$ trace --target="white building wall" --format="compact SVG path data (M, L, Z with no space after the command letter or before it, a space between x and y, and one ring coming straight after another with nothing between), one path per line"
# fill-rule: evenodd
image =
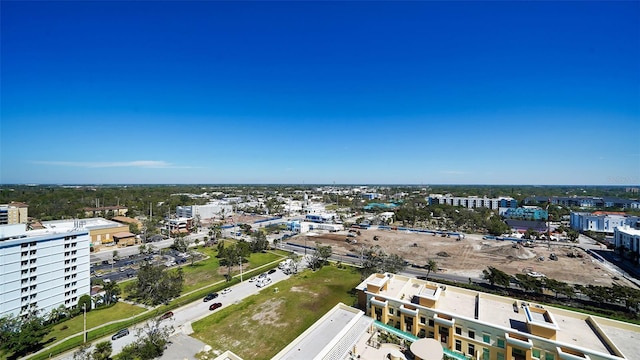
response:
M53 309L63 305L69 308L76 306L80 296L90 293L90 265L89 250L90 238L87 230L75 230L67 232L55 232L43 230L25 232L26 237L0 240L0 317L11 314L16 316L36 308L40 315L46 315Z

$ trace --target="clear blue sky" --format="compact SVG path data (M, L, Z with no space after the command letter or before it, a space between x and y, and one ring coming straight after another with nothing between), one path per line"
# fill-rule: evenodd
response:
M1 128L0 183L297 183L474 184L639 184L640 176L640 2L227 2L71 1L23 2L1 1Z

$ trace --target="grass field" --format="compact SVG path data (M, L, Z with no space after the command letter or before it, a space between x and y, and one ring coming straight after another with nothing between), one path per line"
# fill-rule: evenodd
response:
M187 265L183 267L185 277L183 292L188 292L202 287L218 281L224 280L224 276L227 272L227 267L220 267L219 259L215 257L217 252L211 250L205 253L211 257L209 259L198 262L193 265ZM279 259L284 255L280 256L272 253L253 253L248 257L249 262L242 265L245 272L257 267ZM239 274L239 266L235 266L232 270L232 275ZM203 252L205 251L197 250Z
M111 321L125 319L132 317L145 311L144 308L120 302L117 302L114 306L104 309L93 310L87 313L87 329L107 323ZM66 337L83 331L83 315L80 315L68 320L54 326L52 331L44 338L44 342L52 338L59 340L66 338Z
M267 288L258 294L250 297L239 303L226 308L193 324L194 336L221 351L230 350L245 359L270 359L339 302L352 306L356 296L352 294L352 290L360 281L360 273L349 267L341 269L334 266L326 266L321 270L314 272L307 270L290 279ZM275 287L279 289L278 293L273 292Z

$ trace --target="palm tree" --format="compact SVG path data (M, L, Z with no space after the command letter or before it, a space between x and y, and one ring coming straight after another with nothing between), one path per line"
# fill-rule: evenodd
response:
M426 271L427 269L427 273L426 277L428 278L431 272L432 272L436 273L438 270L438 266L436 261L432 259L430 259L425 266Z

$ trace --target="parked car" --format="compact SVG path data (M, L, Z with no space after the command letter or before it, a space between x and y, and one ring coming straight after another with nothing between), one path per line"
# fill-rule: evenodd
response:
M268 271L268 275L272 274L276 272L276 269L272 269Z
M129 330L125 328L120 330L112 336L112 340L116 340L129 334Z
M255 277L256 276L252 277L247 281L252 282L254 282L258 279Z
M272 279L267 277L267 278L261 280L256 283L256 286L260 288L270 284L272 281Z
M209 306L209 310L214 311L212 310L216 310L216 309L221 307L223 305L220 303L214 303Z
M168 319L174 316L173 312L169 311L170 312L167 312L161 316L160 315L159 320L162 320L160 321L167 319Z
M231 292L231 288L225 288L225 289L221 291L222 296L223 295L227 294Z
M211 293L207 295L206 295L204 299L202 300L205 302L212 300L218 297L218 293Z

